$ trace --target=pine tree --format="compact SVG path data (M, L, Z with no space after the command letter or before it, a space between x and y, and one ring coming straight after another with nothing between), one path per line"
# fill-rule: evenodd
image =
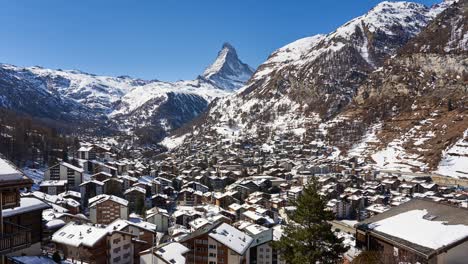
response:
M348 250L342 243L342 239L336 237L331 228L331 224L328 222L334 219L333 213L329 211L325 210L326 202L318 195L319 188L317 180L314 177L304 188L302 194L292 203L297 209L289 214L288 213L289 221L285 227L281 239L273 244L279 255L289 264L302 264L309 263L313 264L320 263L338 263L341 259L341 255Z

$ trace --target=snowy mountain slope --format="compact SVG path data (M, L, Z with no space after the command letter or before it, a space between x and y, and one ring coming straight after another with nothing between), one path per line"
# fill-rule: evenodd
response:
M57 70L47 69L40 67L26 67L24 68L6 64L2 64L0 67L14 71L17 73L18 78L26 80L34 80L41 81L44 88L52 92L57 93L63 97L74 100L90 108L103 113L107 113L111 111L113 103L117 101L124 95L129 92L134 88L151 82L137 79L133 79L129 77L121 77L99 76L82 72L75 70Z
M238 59L236 51L231 45L225 44L214 64L208 68L210 73L191 81L165 82L154 80L149 81L131 78L127 76L115 77L94 75L75 70L55 70L38 67L30 67L24 68L6 64L0 64L0 105L27 114L60 121L73 120L79 120L90 121L98 126L117 128L126 130L148 126L159 126L164 132L178 127L189 121L205 110L209 103L215 98L228 95L250 77L252 69ZM35 98L32 102L27 98ZM174 109L168 110L168 105Z
M206 69L202 75L199 78L212 82L216 86L226 90L235 90L239 88L244 85L247 80L251 77L255 70L248 65L244 63L239 59L236 51L233 46L228 43L224 43L222 49L219 53L214 63Z
M187 145L193 138L209 136L212 140L226 138L235 140L281 133L292 133L339 149L343 157L357 157L380 168L410 171L434 171L439 165L444 151L457 141L468 127L466 113L466 70L467 60L464 43L466 16L460 10L461 1L448 1L430 8L419 4L404 2L383 2L364 15L352 20L328 35L320 35L299 40L274 52L265 63L260 66L249 82L234 95L216 100L203 119L198 121L196 128L189 134L176 134L164 142L175 148L184 138Z
M305 123L317 124L321 120L331 118L345 108L356 94L357 89L366 79L368 75L382 65L385 59L395 55L396 51L419 32L439 12L444 9L439 6L430 8L420 4L405 2L382 2L366 14L350 21L327 35L318 35L296 41L272 53L266 62L261 65L249 81L235 95L218 100L209 110L206 127L220 127L235 124L239 130L246 129L251 132L264 125L272 129L280 129L285 127L281 120L286 120L300 131L310 125Z
M468 126L468 115L466 111L466 105L468 93L467 86L468 45L464 45L464 36L468 35L468 1L459 1L450 6L435 19L416 37L399 50L396 56L388 60L380 70L373 73L360 89L353 106L344 113L351 120L365 122L371 126L375 123L384 123L379 130L374 132L373 144L366 149L366 154L360 158L371 158L379 168L399 169L409 171L433 171L455 177L467 177L468 163L464 163L464 143Z

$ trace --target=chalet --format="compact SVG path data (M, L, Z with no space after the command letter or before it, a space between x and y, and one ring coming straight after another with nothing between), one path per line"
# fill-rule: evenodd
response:
M140 259L139 253L148 249L154 244L152 243L157 243L156 238L156 226L153 224L144 221L136 223L120 219L118 219L108 225L107 228L108 230L115 231L115 230L127 233L134 235L133 242L134 246L134 250L133 263L139 263Z
M89 199L89 208L90 220L94 223L99 224L103 224L107 225L117 219L121 219L125 220L128 219L129 212L128 211L128 201L124 199L111 195L102 194Z
M96 158L96 153L95 148L91 145L83 145L85 146L81 146L78 150L78 156L80 159L87 160L95 160Z
M272 244L274 238L273 234L274 230L273 228L267 228L260 225L253 224L245 226L242 230L254 239L249 249L249 263L261 263L268 264L279 263L284 264L285 262L280 259L277 252L273 249Z
M165 209L155 207L152 208L146 211L146 221L155 225L156 227L156 231L166 233L168 230L170 217L168 211Z
M67 180L45 180L40 183L39 188L40 191L51 195L56 195L60 193L64 192L68 189L67 186Z
M61 162L58 164L48 168L44 173L44 180L51 180L56 181L63 180L67 181L67 189L79 191L80 185L83 181L83 175L84 171L83 169L73 165L66 162Z
M132 212L142 213L141 209L143 209L145 204L146 190L142 188L138 187L130 187L132 188L128 189L124 192L124 196L127 201L128 199L129 205L129 210Z
M249 257L249 247L253 240L250 236L228 224L224 223L221 224L205 226L185 237L179 242L191 250L186 256L187 263L198 263L202 262L213 263L224 263L228 264L233 263L248 263Z
M151 203L153 207L166 208L169 206L170 202L170 201L168 196L164 194L156 194L151 197Z
M103 181L103 190L105 194L118 196L119 197L123 197L124 191L123 184L123 180L120 179L116 177L113 177Z
M33 197L20 197L20 189L30 189L33 183L33 181L27 177L11 163L0 157L0 217L2 220L0 224L0 262L4 261L6 256L17 256L25 254L32 255L37 255L41 253L42 231L42 211L50 207L49 205Z
M67 258L73 259L79 262L83 262L92 264L111 263L133 263L134 255L134 246L132 239L136 236L126 232L89 225L71 222L55 232L51 240L56 245L56 249L60 252Z
M91 179L96 180L102 182L107 179L111 178L112 176L111 174L107 172L101 171L96 173L91 176Z
M83 182L80 186L81 203L83 208L88 206L88 200L98 195L103 194L104 190L104 183L99 181L93 180Z
M186 255L190 250L182 244L175 242L171 242L163 244L147 250L140 253L140 264L182 264L188 263L186 261Z
M201 204L203 195L202 196L202 192L198 191L193 190L195 189L189 188L185 188L187 189L183 189L179 192L177 200L180 205L193 206L195 206Z
M418 199L413 199L408 202L365 220L357 225L356 244L359 248L378 251L383 263L406 262L417 263L462 263L468 256L468 210L426 200Z

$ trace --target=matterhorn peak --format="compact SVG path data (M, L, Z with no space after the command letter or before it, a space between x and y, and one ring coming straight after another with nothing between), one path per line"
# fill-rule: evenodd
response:
M206 68L204 72L201 77L213 83L217 86L222 89L229 90L235 90L243 86L246 81L253 75L254 69L240 60L234 47L229 43L225 42L222 46L222 49L218 53L218 55L213 64Z

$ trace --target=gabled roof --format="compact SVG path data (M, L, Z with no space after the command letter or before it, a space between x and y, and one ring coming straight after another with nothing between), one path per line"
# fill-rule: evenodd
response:
M191 250L188 249L188 248L181 244L176 242L171 242L169 243L160 245L154 248L151 248L147 250L140 253L140 255L150 254L152 253L153 254L163 261L169 264L185 264L186 262L185 258L183 255Z
M254 239L243 232L228 224L223 223L217 227L213 229L209 232L209 237L228 247L233 251L240 255L244 255L247 250Z
M34 182L29 178L14 165L14 164L0 156L0 187L4 185L8 185L19 186L23 187L27 186L31 186Z
M2 217L8 217L16 215L34 211L39 210L43 210L51 207L51 206L44 202L36 198L30 197L21 197L20 200L20 206L18 207L8 209L4 209L2 212Z
M464 208L460 208L430 201L415 198L405 203L361 222L357 225L359 230L366 230L388 240L404 245L409 248L426 256L429 256L435 252L443 249L448 250L455 244L461 241L468 241L468 210Z
M93 207L103 202L110 200L124 206L128 206L128 201L124 199L113 195L101 194L100 194L88 200L88 201L90 205L89 207Z

